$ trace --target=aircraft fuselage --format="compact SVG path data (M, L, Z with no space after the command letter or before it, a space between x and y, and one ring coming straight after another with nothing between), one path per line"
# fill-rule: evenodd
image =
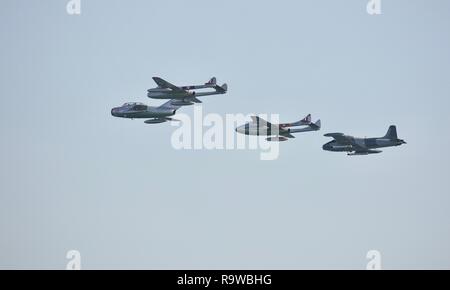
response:
M289 128L279 129L275 126L274 127L260 126L254 123L248 123L243 125L236 128L236 132L247 135L264 136L279 136L287 135L291 133L295 133L312 131L316 131L316 130L309 127L304 128L300 128L290 129Z
M259 126L256 124L251 123L247 123L243 125L236 128L236 132L247 135L266 136L280 135L279 134L279 130L272 130L272 128L264 126Z
M147 95L149 98L160 99L181 99L187 97L193 96L196 94L192 92L176 92L169 89L163 88L155 88L153 89L149 89Z
M163 88L153 88L155 89L150 89L147 91L147 95L149 98L158 99L171 99L184 100L188 101L191 98L196 97L207 96L212 95L223 94L227 91L221 92L216 91L208 92L203 92L189 91L181 92Z
M403 144L402 140L393 140L386 138L361 138L349 136L344 136L350 140L350 143L355 144L355 146L348 144L342 144L334 140L331 141L323 145L323 149L328 151L343 152L350 152L359 150L359 148L372 149L387 147L398 146Z
M173 116L176 112L176 110L172 109L167 109L163 108L146 106L145 110L144 108L138 110L134 110L126 107L117 107L112 109L111 112L112 116L124 118L132 118L130 119L139 118L159 118Z

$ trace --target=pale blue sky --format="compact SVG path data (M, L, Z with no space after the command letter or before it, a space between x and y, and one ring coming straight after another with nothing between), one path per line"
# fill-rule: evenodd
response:
M65 268L67 251L73 249L81 251L83 268L208 269L244 269L365 268L367 250L380 250L383 268L450 268L450 160L448 131L450 99L450 2L443 0L382 0L382 16L368 16L365 0L251 1L155 1L82 0L82 15L68 16L64 0L2 0L0 12L0 95L2 100L0 158L0 268ZM127 101L141 101L152 105L163 102L146 98L146 89L154 85L150 78L156 74L177 84L200 83L214 76L230 85L228 95L204 97L203 113L279 113L282 121L293 121L310 113L322 119L323 131L298 135L296 139L281 144L280 158L275 161L260 161L258 151L175 151L169 140L174 128L167 124L149 126L138 120L131 121L111 117L110 109ZM382 136L390 124L397 124L399 136L409 142L405 146L385 149L382 154L360 157L322 151L322 144L329 141L323 134L336 131L361 136ZM183 113L192 114L193 108L182 108Z

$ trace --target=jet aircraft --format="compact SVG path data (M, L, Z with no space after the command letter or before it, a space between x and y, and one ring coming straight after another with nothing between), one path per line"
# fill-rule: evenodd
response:
M327 143L323 145L323 150L339 152L349 152L346 154L350 156L355 155L364 155L380 153L383 151L374 149L378 148L396 146L398 146L406 143L404 140L398 139L397 135L396 126L391 125L388 130L385 136L377 138L359 138L351 136L345 135L342 133L328 133L323 136L335 138L334 140Z
M171 100L158 107L148 106L142 103L138 102L129 102L122 105L123 106L113 108L111 111L112 116L117 117L128 118L132 119L137 118L144 118L149 119L144 121L147 124L151 124L162 123L168 121L178 121L170 117L176 114L176 111L181 107L178 105L173 105L174 101Z
M291 134L294 133L320 130L322 121L318 120L314 123L311 122L311 114L308 114L305 118L299 121L292 123L273 124L257 116L251 116L253 122L242 125L236 128L236 132L243 134L249 135L264 136L270 136L265 139L268 141L285 141L289 138L295 138L295 136ZM297 127L300 126L307 126L303 128L291 128L293 127Z
M157 85L157 88L148 89L148 94L146 95L150 98L159 99L169 99L178 100L172 104L182 106L191 105L195 103L203 103L196 97L211 95L221 94L225 94L228 88L226 83L221 86L217 85L215 77L211 78L208 82L203 85L176 86L158 77L153 77L153 79ZM194 91L200 89L209 89L214 89L214 91L200 92Z

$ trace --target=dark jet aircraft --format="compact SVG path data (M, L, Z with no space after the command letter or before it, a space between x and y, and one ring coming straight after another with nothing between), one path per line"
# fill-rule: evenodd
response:
M359 138L351 136L345 135L342 133L328 133L323 136L335 138L334 140L327 143L323 145L323 150L339 152L348 152L348 156L357 155L366 155L370 154L381 153L381 150L374 150L377 148L397 146L407 143L404 140L398 139L397 135L396 126L391 125L388 130L384 137L374 138Z
M176 111L181 107L178 105L173 105L174 101L171 100L157 107L148 106L142 103L136 102L129 102L122 105L123 106L113 108L111 111L112 116L117 117L128 118L132 119L137 118L146 118L149 120L143 121L147 124L151 124L162 123L168 121L177 121L176 119L172 119L171 116L175 115Z

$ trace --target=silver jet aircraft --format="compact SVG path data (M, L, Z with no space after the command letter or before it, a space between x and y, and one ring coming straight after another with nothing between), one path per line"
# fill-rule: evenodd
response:
M306 132L309 131L316 131L320 130L322 121L318 120L314 123L311 122L311 116L309 113L305 118L299 121L292 123L273 124L257 116L251 116L253 122L242 125L236 128L236 132L243 134L249 135L264 136L270 136L265 139L268 141L285 141L289 138L294 138L296 137L290 133ZM291 128L293 127L297 127L300 126L307 126L303 128Z
M194 103L202 103L197 97L210 95L223 94L227 93L227 84L223 84L222 86L217 85L215 77L211 78L208 82L203 85L180 86L176 86L158 77L153 77L153 79L158 86L157 88L148 89L148 94L146 95L150 98L159 99L171 99L178 100L172 104L182 106L191 105ZM201 92L193 91L200 89L209 89L207 88L214 89L213 91Z
M323 145L323 150L339 152L348 152L348 156L357 155L364 155L380 153L383 151L374 149L378 148L396 146L398 146L406 143L404 140L398 139L397 135L396 126L391 125L388 130L385 136L377 138L359 138L351 136L345 135L342 133L328 133L323 136L335 138L334 140L327 143Z
M162 123L168 121L177 121L176 119L172 119L171 116L175 115L176 111L181 107L178 105L173 105L174 101L172 99L158 107L148 106L142 103L136 102L129 102L122 105L123 106L113 108L111 111L112 116L117 117L128 118L132 119L137 118L145 118L149 120L143 121L147 124L151 124Z

